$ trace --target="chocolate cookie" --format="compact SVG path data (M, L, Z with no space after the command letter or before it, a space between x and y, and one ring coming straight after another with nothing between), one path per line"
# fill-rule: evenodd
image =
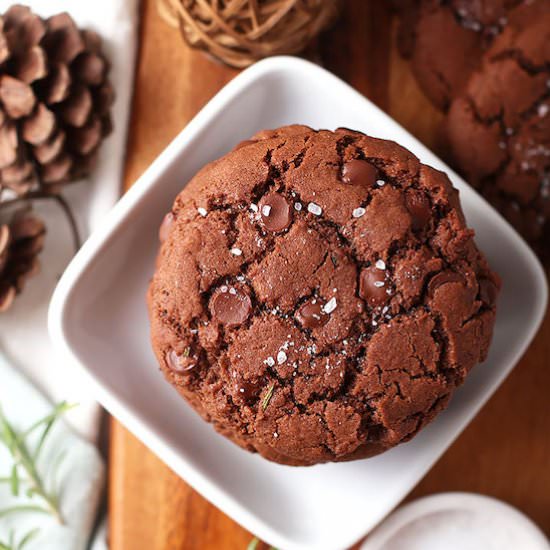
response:
M449 111L446 128L452 160L465 177L485 195L544 257L550 257L550 1L541 0L515 10L510 17L510 22L485 55L480 69L472 75L463 94L454 100Z
M204 418L236 444L283 464L304 465L372 456L411 438L442 409L472 367L485 359L492 334L499 283L474 243L473 232L466 227L456 191L444 174L420 163L414 155L393 142L375 139L347 129L318 132L303 126L291 126L259 133L222 158L204 167L179 194L161 229L162 245L148 295L153 347L164 375Z
M411 60L413 71L422 89L435 105L445 111L454 97L461 92L469 76L478 65L482 54L507 24L509 11L516 6L530 1L528 0L405 0L400 6L401 22L399 36L399 44L402 54Z

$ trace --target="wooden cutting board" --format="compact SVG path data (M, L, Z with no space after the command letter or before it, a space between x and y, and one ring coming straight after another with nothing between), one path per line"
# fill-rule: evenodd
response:
M548 314L544 326L520 364L468 428L416 488L409 498L442 491L473 491L495 496L521 508L550 535L550 321ZM112 550L174 550L245 549L252 536L206 501L180 479L117 422L112 420L109 471L110 546ZM142 0L141 39L126 164L125 182L128 187L210 98L238 73L190 49L182 40L178 32L167 26L157 13L155 0ZM385 0L347 0L338 24L311 47L308 56L334 72L376 103L437 153L445 155L437 134L441 118L419 91L406 62L399 58L395 45L396 26Z

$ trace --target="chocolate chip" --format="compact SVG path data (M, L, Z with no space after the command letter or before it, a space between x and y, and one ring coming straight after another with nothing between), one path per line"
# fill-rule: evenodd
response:
M346 162L343 166L342 175L342 179L345 183L367 187L372 187L375 183L378 177L378 172L375 166L364 160L355 159Z
M259 382L254 382L246 380L242 378L238 378L235 382L235 392L238 400L247 404L251 404L256 401L259 397L260 392L262 388Z
M410 190L406 192L405 201L406 207L411 216L412 222L412 229L415 231L419 231L426 227L432 217L430 204L429 200L425 194L419 191L414 190Z
M264 225L269 231L276 232L282 231L290 226L292 219L292 210L289 204L283 196L277 193L273 193L263 197L259 204L260 214Z
M183 354L178 354L173 350L169 351L166 355L166 362L169 369L177 373L180 374L188 373L196 367L196 359L190 356L189 348L187 348Z
M450 270L446 270L438 273L433 277L430 280L428 284L428 293L432 298L434 295L436 290L441 286L450 283L464 282L464 278L460 274Z
M359 295L372 307L380 306L386 302L389 298L387 290L386 272L375 267L375 265L362 270L360 274Z
M244 290L233 287L222 286L215 291L210 301L210 310L214 318L227 327L235 327L245 322L251 311L252 307L250 298Z
M172 227L175 220L174 216L172 212L168 212L164 217L159 230L159 239L161 243L165 241Z
M329 320L329 316L323 310L323 306L319 299L313 299L309 300L302 305L297 312L297 319L304 328L313 329L324 325Z
M484 278L479 281L479 292L480 298L486 305L493 306L496 302L498 294L498 288L491 280Z

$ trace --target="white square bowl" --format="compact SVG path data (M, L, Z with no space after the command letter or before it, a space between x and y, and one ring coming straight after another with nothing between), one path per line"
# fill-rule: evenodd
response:
M179 475L232 518L271 544L285 550L301 549L330 550L348 547L377 524L407 494L460 433L503 380L527 348L542 320L547 300L546 280L539 262L513 229L450 169L393 120L343 82L321 68L297 58L281 57L263 61L243 72L214 97L169 146L108 215L101 229L97 230L71 263L57 287L50 309L50 333L63 356L81 368L97 399ZM150 348L145 295L158 247L157 228L177 193L200 168L258 130L297 122L319 128L351 127L374 136L391 139L410 149L424 162L447 172L460 192L468 223L476 230L479 245L503 279L494 339L488 361L474 369L464 386L458 390L448 410L410 442L373 459L303 468L284 467L247 453L219 435L195 413L162 377Z

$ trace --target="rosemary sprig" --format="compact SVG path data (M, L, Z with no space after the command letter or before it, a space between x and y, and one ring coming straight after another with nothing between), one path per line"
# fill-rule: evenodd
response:
M10 533L8 543L0 541L0 550L23 550L25 546L29 543L31 539L35 537L40 530L37 528L26 533L20 541L16 543L15 540L15 535L13 529Z
M261 544L259 539L257 538L253 538L250 542L247 547L247 550L260 550L259 545ZM268 550L278 550L274 547L270 546L269 545ZM264 545L265 548L268 545Z
M0 517L9 514L23 512L33 512L48 513L54 516L60 524L64 523L61 513L57 496L48 492L37 467L37 462L47 437L56 421L70 409L75 406L63 401L55 406L52 412L32 425L20 434L15 431L0 407L0 440L7 448L14 461L10 476L6 478L0 478L0 482L6 482L10 484L12 495L18 497L22 482L27 486L26 494L30 499L35 495L41 498L44 506L30 505L20 505L0 510ZM27 441L28 437L40 429L42 430L40 434L34 451L30 451ZM20 477L23 470L25 477Z
M262 411L265 411L273 395L275 386L275 383L272 383L268 389L261 403Z
M36 505L17 505L11 507L0 509L0 518L13 514L27 512L49 514L50 510L44 507Z

